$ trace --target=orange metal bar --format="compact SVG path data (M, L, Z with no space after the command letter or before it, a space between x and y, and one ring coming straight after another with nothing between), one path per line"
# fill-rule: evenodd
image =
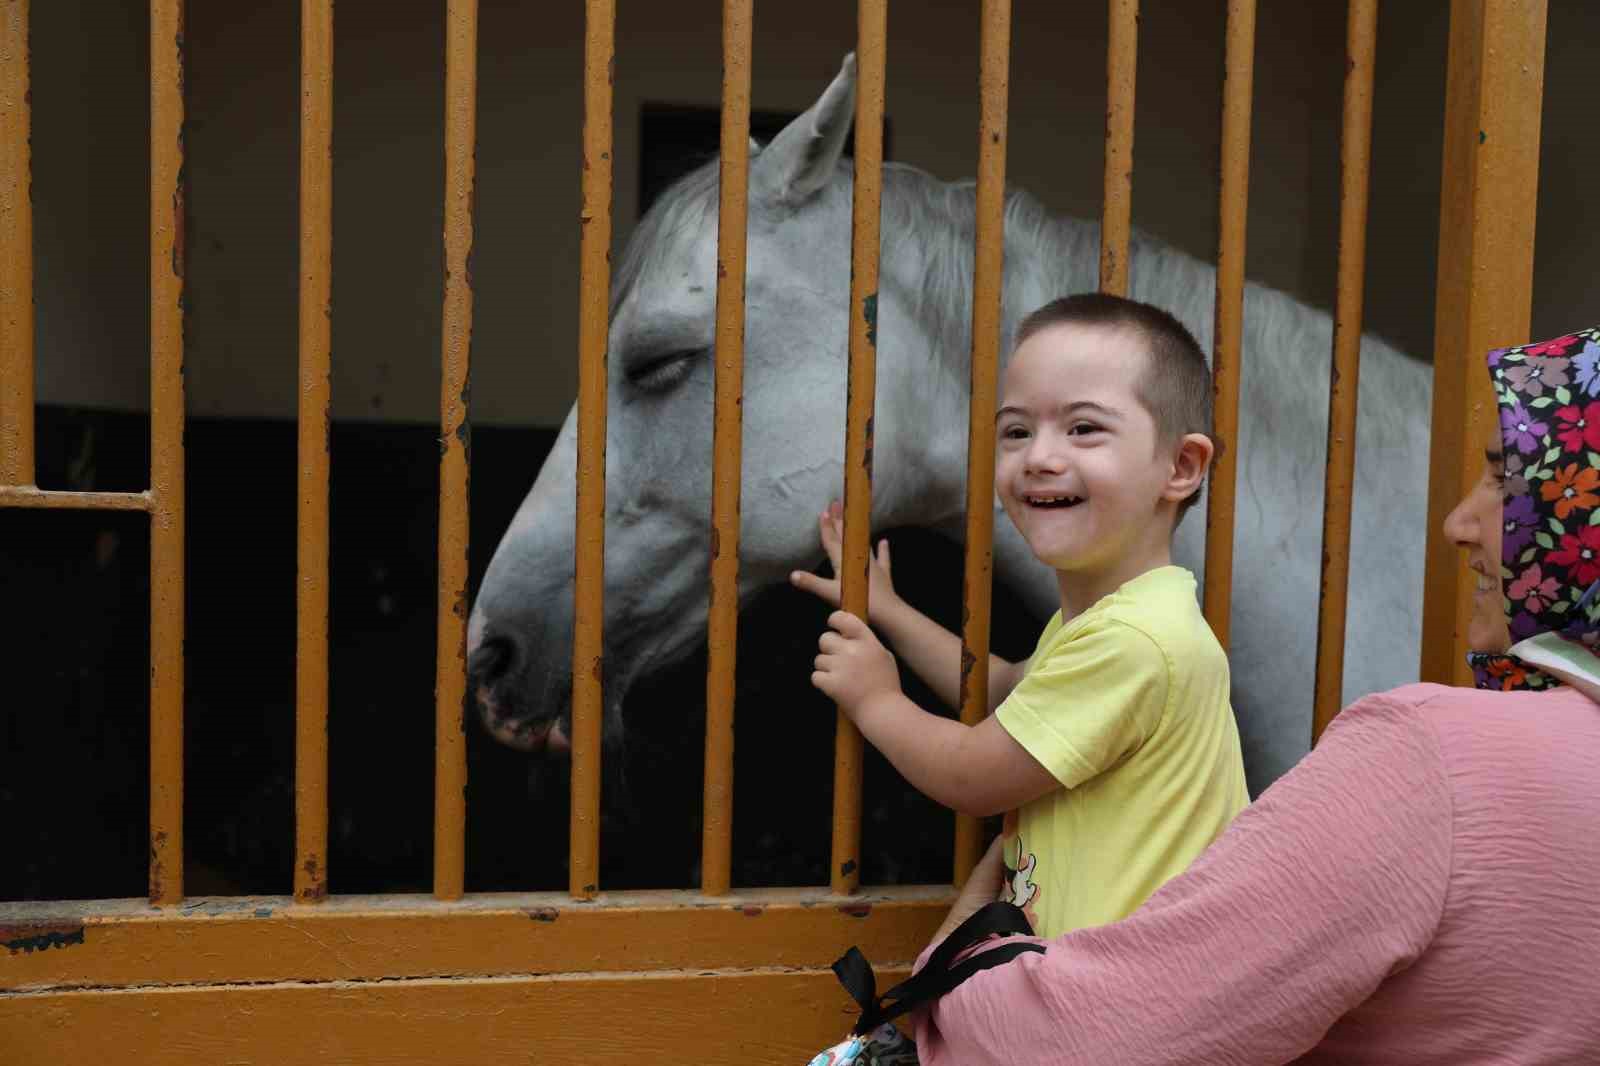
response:
M0 0L0 485L28 486L34 483L34 328L29 71L29 0Z
M1107 107L1100 259L1100 291L1125 297L1128 289L1128 250L1130 237L1139 0L1110 0L1108 16L1107 75Z
M975 243L972 357L968 452L960 698L961 721L974 726L988 713L988 677L993 567L994 431L1002 304L1005 180L1011 22L1011 0L983 0L980 36L980 113ZM953 884L962 885L981 853L980 823L975 817L956 815Z
M730 890L733 801L733 757L742 445L742 396L752 28L752 0L723 0L723 67L713 465L712 526L708 622L707 710L702 855L702 892L721 896Z
M1348 586L1351 515L1355 467L1357 417L1376 38L1377 0L1351 0L1348 13L1346 74L1344 92L1344 124L1341 146L1341 199L1338 288L1334 325L1329 404L1328 444L1324 499L1321 591L1312 740L1314 744L1341 707Z
M153 504L149 493L81 492L42 490L29 486L0 486L0 508L94 510L127 511L151 511Z
M574 898L590 899L598 892L601 730L603 709L603 615L606 404L610 247L612 231L612 70L615 35L615 0L587 0L580 267L578 439L575 586L575 624L572 673L572 760L569 889Z
M849 326L844 528L840 578L842 609L866 620L870 555L872 424L875 384L882 158L882 128L885 94L887 0L860 0L858 7L858 81L856 98L851 293L848 309ZM859 886L862 738L849 718L840 710L836 730L830 887L835 894L853 894Z
M296 853L293 893L299 902L316 902L327 895L329 465L330 461L331 351L332 162L331 155L333 28L332 0L302 0L299 344L296 770Z
M1455 0L1451 7L1442 180L1440 240L1437 279L1431 462L1420 678L1426 681L1471 685L1465 654L1473 586L1454 546L1442 533L1443 518L1479 476L1481 450L1496 416L1483 360L1488 349L1529 341L1547 10L1545 0Z
M151 113L151 468L151 733L149 898L153 904L176 904L183 899L183 690L185 465L184 458L183 307L185 202L183 180L183 0L150 0Z
M441 447L438 550L434 863L434 896L440 899L458 899L464 892L466 757L465 743L466 649L468 558L468 487L470 456L469 398L473 295L470 266L474 232L475 142L478 23L478 0L449 0L446 13L445 276L441 362Z
M1229 644L1238 426L1239 361L1242 333L1253 65L1256 12L1255 0L1229 0L1226 27L1224 98L1222 119L1221 182L1213 363L1214 437L1220 447L1211 467L1207 516L1203 608L1207 619L1224 650Z

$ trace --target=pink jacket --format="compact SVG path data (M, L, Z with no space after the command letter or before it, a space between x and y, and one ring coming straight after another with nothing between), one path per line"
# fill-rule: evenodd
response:
M1048 949L979 974L914 1020L924 1064L1118 1064L1450 1064L1600 1063L1600 707L1572 689L1506 693L1416 685L1362 700L1339 716L1317 749L1247 809L1185 874L1170 881L1129 919L1046 942Z

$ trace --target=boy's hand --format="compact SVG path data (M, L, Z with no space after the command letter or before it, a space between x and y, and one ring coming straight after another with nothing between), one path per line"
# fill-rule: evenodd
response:
M834 576L825 578L805 571L793 571L790 576L791 583L796 587L818 596L836 608L841 605L841 584L838 576L841 566L843 534L843 507L836 499L819 516L820 539ZM871 618L880 619L882 610L898 597L893 586L888 541L879 540L876 551L869 559L868 613Z
M815 659L812 683L839 705L852 720L859 722L859 713L873 701L887 695L901 695L897 668L893 657L864 622L848 612L836 611L828 619L831 629L819 638L819 655Z

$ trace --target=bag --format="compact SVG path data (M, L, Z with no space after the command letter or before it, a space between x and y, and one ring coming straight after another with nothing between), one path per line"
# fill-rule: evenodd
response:
M996 902L985 905L954 930L933 952L924 968L878 997L875 978L871 965L856 947L851 947L832 967L845 989L861 1008L861 1017L847 1039L815 1056L807 1066L914 1066L918 1062L915 1044L893 1025L891 1020L918 1006L934 1002L978 972L1001 965L1025 953L1044 953L1043 946L1031 943L1006 945L989 950L953 966L952 961L966 949L991 936L1032 935L1032 929L1021 909L1010 903Z

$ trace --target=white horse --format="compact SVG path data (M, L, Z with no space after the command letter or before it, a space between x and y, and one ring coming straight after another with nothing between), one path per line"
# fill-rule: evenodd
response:
M630 237L614 277L609 332L605 592L606 734L618 736L622 699L639 677L690 652L702 639L707 600L718 173L714 161L682 179L646 214ZM740 589L742 599L819 559L815 514L842 490L852 174L839 157L853 113L854 61L851 57L815 104L754 156L750 171ZM1314 666L1331 325L1329 315L1253 283L1245 294L1231 654L1235 703L1252 787L1259 792L1308 749ZM920 525L960 536L963 520L971 335L974 190L971 183L946 184L911 166L884 166L872 522L874 529ZM1363 339L1345 699L1415 679L1418 665L1431 371L1380 340ZM513 747L562 749L569 731L576 413L574 409L493 558L475 603L469 632L471 685L488 731ZM1021 316L1058 295L1096 288L1098 226L1048 215L1031 196L1013 190L1006 203L1002 351ZM1171 310L1210 350L1214 296L1213 266L1135 233L1130 251L1131 297ZM995 507L995 570L1042 619L1056 607L1057 584ZM1177 529L1175 559L1203 576L1204 521L1195 515Z

